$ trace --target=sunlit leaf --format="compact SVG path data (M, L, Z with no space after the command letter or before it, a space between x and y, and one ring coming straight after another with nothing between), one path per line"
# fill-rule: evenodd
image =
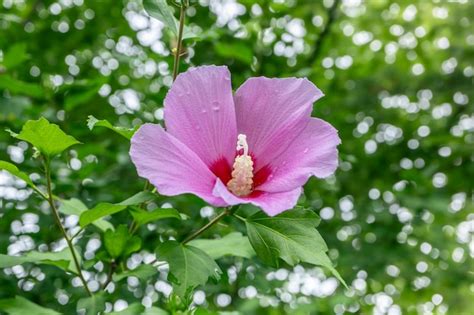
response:
M100 120L96 119L94 116L90 115L88 118L87 123L88 128L91 130L95 127L98 126L107 128L119 134L129 140L131 139L131 138L138 128L133 128L133 129L122 127L114 126L108 121L104 119Z
M81 143L73 137L63 132L58 125L51 123L42 116L39 120L30 120L25 123L20 133L14 137L18 139L26 141L33 145L43 154L49 156L53 156L62 152L74 144L78 144Z
M172 281L174 285L175 293L182 297L186 296L189 292L197 286L205 284L209 278L220 279L221 270L212 258L200 249L189 245L183 245L175 241L167 241L159 246L156 251L159 258L168 262L170 267L171 278L169 275L168 280Z
M243 257L248 258L255 256L255 252L252 247L247 237L238 232L233 232L219 239L197 239L188 243L202 250L208 254L211 258L216 259L220 258L227 255Z

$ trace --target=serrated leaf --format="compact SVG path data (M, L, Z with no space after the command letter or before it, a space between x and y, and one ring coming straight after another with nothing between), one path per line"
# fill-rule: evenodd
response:
M26 263L30 263L52 265L68 271L78 272L76 268L69 248L68 248L58 252L41 252L33 251L29 252L22 256L13 256L0 254L0 268L6 268Z
M233 232L219 239L199 239L189 242L189 244L198 248L202 250L208 254L211 258L216 259L220 258L227 255L248 258L255 256L255 252L250 243L247 237L238 232Z
M0 161L0 170L5 170L24 181L28 185L33 188L33 189L38 190L37 186L36 186L26 173L20 171L17 166L11 163L4 161Z
M145 264L141 264L143 265L140 265L136 268L132 270L128 270L124 272L118 274L114 274L113 279L115 281L119 281L125 278L132 276L136 277L142 280L147 280L158 273L157 268L150 265Z
M138 127L132 129L123 127L113 126L109 121L104 119L100 120L91 115L89 117L88 115L87 125L90 130L97 126L107 128L119 134L129 140L130 140L133 135L137 131Z
M159 246L156 250L158 256L160 260L168 261L170 272L168 278L174 285L175 294L184 297L192 290L199 285L205 284L209 278L219 279L222 272L214 260L202 250L196 247L188 245L183 245L176 241L166 241Z
M104 245L107 251L112 258L117 258L123 256L127 256L132 253L139 250L141 246L141 239L137 236L131 236L126 225L120 225L115 231L107 230L104 234Z
M59 208L59 212L69 215L76 215L80 217L83 212L88 211L87 207L80 199L72 198L68 200L62 200ZM109 222L103 219L99 219L91 223L96 226L101 230L105 231L109 229L114 230L113 225Z
M24 298L20 296L16 296L15 298L5 299L0 300L0 310L5 313L11 315L22 315L29 314L34 315L32 314L39 315L58 315L62 314L51 309L43 307Z
M152 17L160 21L176 36L178 36L179 28L179 24L178 20L174 17L173 12L168 4L166 0L143 0L143 5L146 12ZM183 39L187 39L197 37L193 32L188 26L184 25L183 32Z
M181 218L180 214L177 210L170 208L158 208L151 211L147 211L139 208L133 208L130 212L134 219L137 225L140 226L158 220L170 218L174 218L180 220Z
M270 217L261 212L256 213L246 220L247 233L251 244L260 259L267 264L273 266L278 266L280 259L293 266L301 262L305 262L315 265L319 265L327 268L345 285L344 281L335 269L326 253L328 249L325 242L319 233L315 228L319 223L320 219L313 211L297 208L274 217Z
M78 144L81 143L73 137L63 132L58 125L50 123L46 118L42 117L37 120L30 120L25 123L20 133L15 136L18 139L26 141L34 146L42 153L47 156L53 156L62 152L74 144Z
M25 82L14 78L6 74L2 74L0 77L0 90L5 89L9 91L13 94L19 94L28 96L40 99L44 98L44 91L42 86L38 84L29 82Z

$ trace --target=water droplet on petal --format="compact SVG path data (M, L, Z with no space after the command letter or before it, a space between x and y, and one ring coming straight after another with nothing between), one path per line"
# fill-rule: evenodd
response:
M207 112L207 110L206 109L202 109L201 112L202 114L206 114Z
M306 154L307 152L308 154L309 149L310 148L307 148L302 152Z
M218 112L220 109L220 107L218 106L213 106L212 109L214 112Z

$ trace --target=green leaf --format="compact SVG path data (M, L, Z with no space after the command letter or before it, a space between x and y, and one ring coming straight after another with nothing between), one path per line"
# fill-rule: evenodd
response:
M20 296L16 296L15 298L4 299L0 300L0 309L1 311L11 315L23 315L27 314L36 315L58 315L62 314L51 309L45 308L26 299Z
M19 42L21 43L16 43L10 46L10 47L5 54L1 63L2 65L8 69L12 69L19 65L23 64L22 63L30 58L29 54L27 52L27 44L24 42Z
M55 124L51 124L48 120L42 117L37 120L30 120L25 123L20 133L14 137L18 139L26 141L34 146L42 153L47 156L52 156L60 153L75 144L81 143L73 137L65 133Z
M82 228L108 215L112 215L125 209L128 206L118 204L104 203L100 203L93 208L87 211L82 212L79 219L79 223Z
M221 270L214 260L202 250L196 247L188 245L183 245L175 241L166 241L159 246L156 251L159 258L168 262L170 270L168 280L174 283L175 293L182 297L184 297L192 290L199 285L205 284L209 278L213 278L217 280L220 278Z
M112 258L117 258L123 256L127 256L132 253L139 250L141 246L141 239L137 236L131 236L126 225L120 225L115 231L107 230L104 235L104 245L107 251Z
M27 185L38 191L39 191L37 187L29 177L27 174L20 171L17 166L11 163L4 161L0 161L0 170L5 170L17 177L26 182Z
M77 304L76 309L79 313L80 310L84 310L86 315L93 315L102 314L102 313L105 309L105 298L103 294L101 293L97 293L99 294L94 294L93 296L80 299Z
M191 241L189 244L198 248L202 250L208 254L211 258L216 259L220 258L227 255L243 257L248 258L255 256L255 252L252 247L247 237L238 232L233 232L219 239L199 239Z
M167 27L176 35L178 35L178 23L166 1L167 0L143 0L143 5L146 12L152 17L157 19L163 23Z
M137 302L138 303L133 303L131 304L125 309L121 311L106 313L109 315L137 315L142 314L142 313L145 309L145 307L141 304Z
M143 265L140 265L136 268L132 270L128 270L124 272L118 274L114 274L113 276L113 280L118 282L119 281L125 278L132 276L136 277L142 280L147 280L158 273L157 268L150 265L145 264L141 264Z
M154 200L156 197L156 195L150 192L144 191L142 191L123 201L119 203L120 205L131 206L138 205Z
M274 217L270 217L263 213L259 212L253 215L246 220L247 233L250 241L258 257L265 263L272 266L278 266L280 259L292 266L301 262L305 262L310 264L323 266L329 269L341 282L345 283L333 266L326 253L328 249L325 242L317 230L315 229L321 219L312 211L301 208L297 208Z
M170 218L181 219L180 213L176 210L171 208L158 208L151 211L147 211L139 208L134 208L130 212L138 226L142 225L158 220Z
M58 252L41 252L33 251L29 252L22 256L12 256L8 255L0 254L0 268L6 268L26 263L30 263L52 265L60 268L67 271L72 271L78 273L76 268L69 248L63 250Z
M96 221L105 216L114 214L123 210L130 206L138 205L142 203L151 201L156 197L153 193L149 192L139 192L133 196L119 203L114 204L110 203L100 203L93 208L87 211L82 212L80 216L79 222L81 227L84 227Z
M166 311L158 307L154 306L151 307L146 309L141 315L167 315L170 314Z
M238 42L234 43L224 42L219 42L214 45L215 52L221 56L227 58L235 59L240 61L248 65L252 64L253 56L253 52L248 46Z
M162 22L166 27L170 29L172 33L176 36L178 36L179 28L179 24L178 20L174 17L173 12L168 4L166 0L143 0L143 5L146 12L152 17ZM183 39L187 39L197 37L197 35L188 27L184 24L183 33Z
M66 111L70 111L80 105L86 104L90 102L94 97L98 97L98 93L100 89L107 81L107 77L100 77L96 79L91 79L75 80L72 84L64 85L59 91L64 90L64 107Z
M6 74L2 74L0 77L0 90L5 89L9 91L13 94L17 94L26 95L31 97L40 99L44 98L44 94L43 87L40 85L35 83L25 82L14 78Z
M80 217L83 212L88 211L87 207L80 199L72 198L68 200L62 200L59 208L59 212L69 215L76 215ZM109 222L103 219L98 219L92 223L100 229L100 230L105 231L109 229L114 230L113 225Z
M88 115L87 125L90 130L92 130L95 126L104 127L109 129L115 132L129 140L130 140L133 135L137 131L138 127L131 129L123 127L120 127L114 126L108 121L104 119L100 120L96 119L94 116L90 115L89 117Z

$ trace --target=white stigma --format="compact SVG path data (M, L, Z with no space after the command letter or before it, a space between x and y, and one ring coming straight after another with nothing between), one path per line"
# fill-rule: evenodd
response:
M228 189L233 193L238 196L246 196L252 192L253 180L253 163L252 159L248 154L248 146L245 134L239 134L237 142L236 150L239 151L243 149L243 154L236 157L233 165L232 178L227 184Z

